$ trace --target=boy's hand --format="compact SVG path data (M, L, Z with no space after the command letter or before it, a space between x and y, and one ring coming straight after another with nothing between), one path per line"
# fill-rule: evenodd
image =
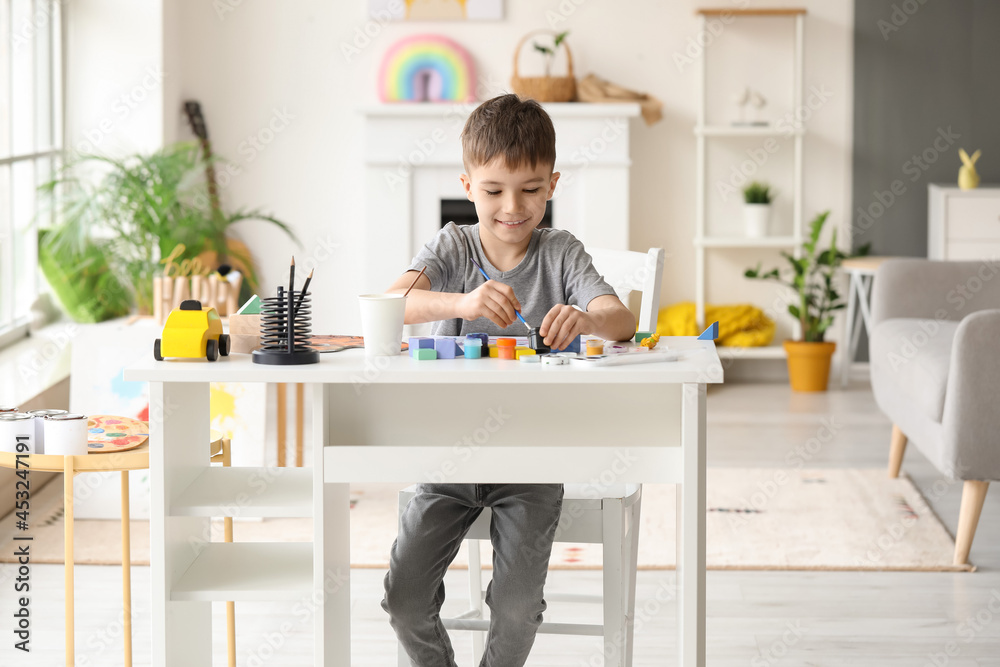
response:
M543 342L552 349L565 349L578 335L591 333L593 326L592 316L569 305L555 305L546 315L539 329L539 333L543 336Z
M485 317L499 326L505 328L514 323L517 319L515 311L521 311L521 305L517 299L512 288L508 285L490 280L474 290L462 296L458 305L459 315L465 320L470 321L481 317Z

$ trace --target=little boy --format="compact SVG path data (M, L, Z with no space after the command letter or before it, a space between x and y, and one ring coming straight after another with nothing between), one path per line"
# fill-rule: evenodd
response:
M447 225L426 245L388 292L404 293L421 267L427 267L406 300L405 323L435 322L433 334L455 336L471 333L525 337L527 331L514 312L520 312L531 327L537 325L546 345L559 350L583 333L609 340L627 340L635 334L635 319L595 269L581 242L564 230L536 229L561 175L555 171L555 133L550 118L537 102L508 94L484 102L470 116L461 135L465 172L460 178L469 199L475 203L479 223L471 226ZM401 517L398 536L392 547L382 608L415 667L454 667L454 653L438 613L444 600L443 578L468 530L485 506L492 509L493 576L485 598L492 615L481 667L520 667L525 663L546 606L543 593L551 547L562 506L563 484L421 484ZM475 259L492 279L485 280L470 258Z

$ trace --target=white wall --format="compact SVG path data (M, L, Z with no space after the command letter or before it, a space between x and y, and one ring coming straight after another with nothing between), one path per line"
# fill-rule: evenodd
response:
M116 155L133 152L154 150L162 144L164 71L162 65L163 38L160 0L86 0L79 2L63 2L66 27L66 147L75 151Z
M191 137L180 110L185 98L201 100L215 148L239 169L222 190L227 206L263 207L295 225L305 248L297 249L277 231L256 223L239 229L257 256L267 291L285 280L288 257L294 252L299 265L316 263L314 331L343 333L357 331L356 295L364 288L356 277L362 262L359 226L363 224L360 116L356 109L376 101L374 80L381 55L394 40L418 30L446 34L466 46L476 60L481 82L497 93L509 82L513 45L525 31L550 25L569 31L579 77L592 72L626 86L651 93L664 102L664 121L650 128L637 121L632 131L632 249L663 246L669 254L664 279L663 304L693 298L694 170L697 68L677 65L676 57L689 53L698 58L698 25L694 0L638 0L628 3L605 0L507 0L504 22L395 24L382 26L369 21L364 0L217 0L171 0L163 12L163 135L166 141ZM806 86L825 86L831 97L812 113L806 145L805 214L832 207L832 221L845 230L849 200L851 127L851 69L853 3L849 0L754 3L750 5L807 6ZM743 281L742 267L778 259L776 251L715 251L710 260L709 302L752 300L760 305L773 300L772 287ZM768 62L776 58L773 40L750 38L727 26L721 38L745 41L750 50L744 71L733 69L718 89L723 101L746 83L757 83L768 92L774 87ZM125 87L142 71L142 57L158 40L136 10L116 16L115 26L129 25L126 48L139 55L102 70L102 76ZM738 163L747 145L718 159ZM361 53L345 56L341 47L356 41ZM83 4L106 6L113 0L90 0ZM257 137L261 150L251 147L250 137ZM765 166L777 169L780 158ZM526 50L525 63L535 61Z

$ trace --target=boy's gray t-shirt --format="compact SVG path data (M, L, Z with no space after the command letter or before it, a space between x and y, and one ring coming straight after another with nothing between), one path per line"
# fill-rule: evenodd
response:
M556 304L576 305L585 311L590 301L599 296L616 293L593 266L591 258L580 241L567 231L552 229L534 229L524 259L510 271L501 272L487 260L480 241L480 225L456 225L450 221L414 258L409 270L418 271L425 265L432 292L469 293L486 282L470 258L474 258L492 279L511 286L522 307L522 315L530 327L538 327L549 310ZM528 331L519 320L505 330L484 317L469 322L459 318L434 322L432 329L434 335L458 336L470 333L484 333L492 335L525 336Z

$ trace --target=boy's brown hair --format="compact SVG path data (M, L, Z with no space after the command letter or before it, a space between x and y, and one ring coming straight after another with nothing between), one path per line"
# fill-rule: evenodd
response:
M467 172L473 167L486 165L499 158L508 169L513 170L529 164L533 170L540 162L554 167L556 154L555 147L555 131L550 117L537 101L530 99L521 99L515 94L505 94L484 102L472 112L465 125L461 136L463 151L463 161Z

